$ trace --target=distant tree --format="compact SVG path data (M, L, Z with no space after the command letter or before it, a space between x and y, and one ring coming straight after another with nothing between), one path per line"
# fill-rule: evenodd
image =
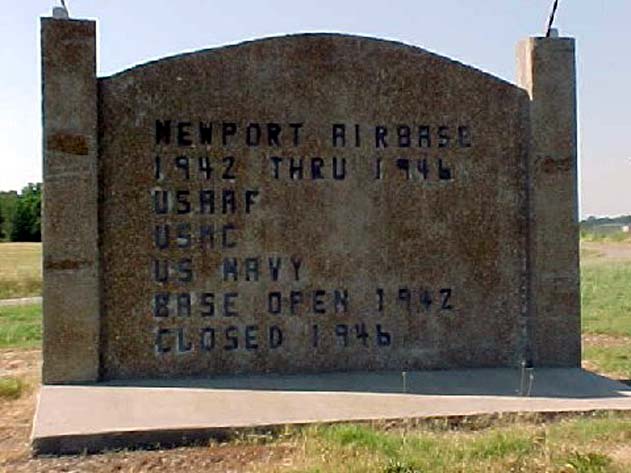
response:
M4 239L5 235L4 224L5 218L4 220L2 207L0 204L0 240Z
M11 241L20 242L31 241L30 229L32 224L28 210L21 200L19 200L13 217L11 236Z
M34 242L41 241L41 210L42 188L41 183L36 184L30 184L24 188L18 198L12 222L11 237L12 241Z
M581 221L581 228L588 229L603 225L611 224L615 224L626 225L631 224L631 215L621 215L616 217L600 217L590 216L585 220Z
M1 226L1 229L5 239L9 238L11 234L13 215L17 204L18 194L16 191L0 191L0 207L3 219L4 220ZM1 235L0 239L2 239Z

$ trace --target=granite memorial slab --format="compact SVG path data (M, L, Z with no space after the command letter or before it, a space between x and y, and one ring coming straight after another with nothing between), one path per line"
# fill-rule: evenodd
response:
M70 20L58 7L55 18L42 18L43 161L44 169L43 232L43 381L32 433L34 451L41 453L77 452L166 442L175 444L243 428L269 428L292 424L515 412L557 412L630 408L628 388L581 371L577 179L575 51L573 38L528 38L517 46L517 84L412 45L358 36L318 33L268 38L164 58L105 77L97 77L96 21Z
M88 20L42 19L44 142L44 380L47 384L149 378L211 377L217 375L510 367L521 365L576 366L580 363L574 44L569 38L531 38L519 45L519 86L437 54L396 42L340 34L306 34L269 38L161 59L104 78L96 75L96 23Z

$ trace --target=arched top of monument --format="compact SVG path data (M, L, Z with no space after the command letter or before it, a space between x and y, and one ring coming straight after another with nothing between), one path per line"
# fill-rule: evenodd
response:
M291 69L293 64L308 65L342 65L365 66L366 70L390 67L403 68L408 63L422 63L424 67L433 68L449 77L464 80L476 78L520 91L519 87L503 79L450 58L401 42L357 35L334 33L301 33L288 35L268 37L215 48L204 49L165 57L132 67L101 79L106 81L133 76L160 73L180 67L187 69L199 69L211 62L220 67L227 66L230 61L236 67L245 66L245 61L267 67L276 67Z

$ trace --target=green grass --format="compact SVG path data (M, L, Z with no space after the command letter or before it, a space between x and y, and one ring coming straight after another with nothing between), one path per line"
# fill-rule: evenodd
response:
M443 422L427 423L405 427L387 428L383 426L355 425L313 426L297 432L292 440L304 454L301 459L295 459L296 468L288 471L323 472L333 471L398 473L435 472L480 472L488 473L549 471L560 472L625 472L629 465L609 453L631 442L631 416L618 414L600 414L595 416L572 418L548 423L536 416L529 420L517 417L485 423L479 428L452 427Z
M41 295L42 283L42 275L41 262L42 252L41 243L0 243L0 299L16 298Z
M620 263L596 264L583 264L581 281L582 293L583 332L625 336L631 336L631 263Z
M580 445L584 445L596 440L600 441L623 442L631 440L631 413L622 414L614 413L605 413L603 414L595 414L574 418L569 418L557 423L550 424L547 436L555 443L563 442L565 439L569 439L574 443Z
M599 371L606 373L607 375L616 377L620 379L631 380L631 342L625 342L620 345L610 346L600 346L584 345L583 354L583 358L590 361L596 365Z
M627 232L617 231L609 233L597 233L585 230L581 230L581 240L591 242L622 242L631 241L631 233Z
M631 264L627 261L616 261L605 257L597 252L588 253L584 251L581 269L582 315L582 332L587 335L595 334L607 336L587 340L583 347L583 359L595 365L600 372L623 379L631 379Z
M19 378L9 377L0 377L0 399L4 399L13 400L20 398L27 388L27 384Z
M40 304L32 305L4 307L0 307L0 348L31 348L40 346L42 338L42 310Z

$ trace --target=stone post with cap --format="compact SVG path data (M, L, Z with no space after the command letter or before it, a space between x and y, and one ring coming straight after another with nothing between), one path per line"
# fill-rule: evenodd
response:
M518 71L518 84L527 91L530 97L530 145L528 170L529 188L529 295L528 337L532 362L537 366L581 366L579 246L577 165L577 123L575 42L574 38L560 37L554 29L548 37L531 37L520 42L517 49Z
M96 22L69 19L64 8L56 7L52 18L41 18L41 29L43 137L43 171L44 189L43 212L43 261L44 283L43 289L44 335L43 344L44 358L42 378L44 383L75 383L98 380L99 371L99 286L97 132Z

